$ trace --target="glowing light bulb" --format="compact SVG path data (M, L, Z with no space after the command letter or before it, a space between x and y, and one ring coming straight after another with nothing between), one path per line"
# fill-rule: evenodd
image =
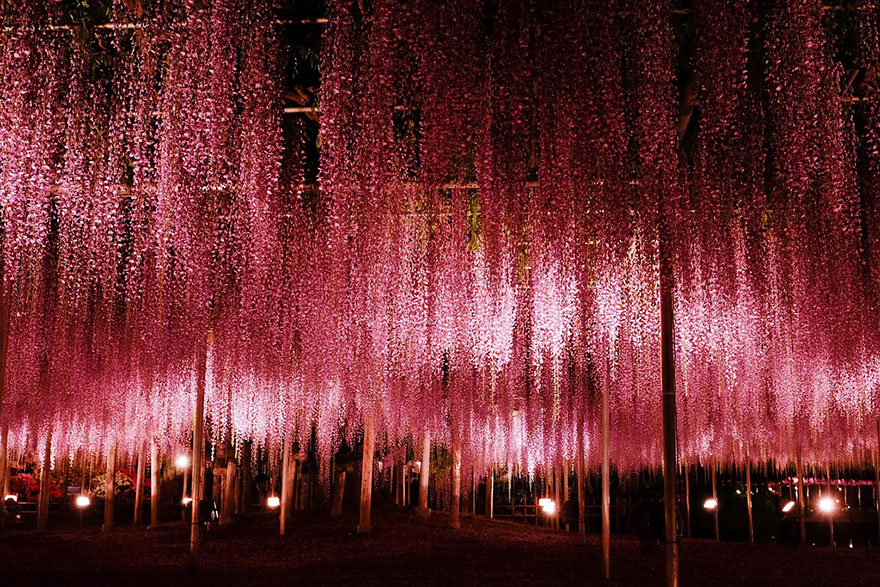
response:
M542 509L544 513L550 515L554 515L557 511L557 507L555 502L551 500L547 499L543 505L542 504Z
M276 508L280 507L280 498L276 496L270 496L267 500L267 506L270 508Z
M703 507L707 510L715 510L718 506L718 501L714 498L709 498L704 502Z
M184 469L188 467L190 463L190 458L186 455L179 455L175 461L176 467L180 469Z
M793 501L789 501L783 506L782 511L785 513L792 511L795 506L795 502Z
M91 502L89 497L85 495L78 495L75 500L75 505L79 508L84 508L89 507Z
M185 506L189 505L192 501L192 498L190 497L184 497L182 500L182 504Z
M538 505L542 507L546 506L547 504L552 502L552 500L548 498L542 498L538 500Z
M819 500L819 508L822 512L827 513L831 513L836 509L836 505L833 499L829 497L825 497Z

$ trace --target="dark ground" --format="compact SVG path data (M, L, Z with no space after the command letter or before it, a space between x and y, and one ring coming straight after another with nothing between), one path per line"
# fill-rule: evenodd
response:
M295 513L288 536L277 536L277 518L263 514L250 516L232 528L215 528L204 538L195 567L189 564L187 527L177 521L152 530L124 527L102 536L97 526L53 530L43 534L16 528L0 531L0 586L57 585L149 585L164 587L175 585L261 585L326 584L349 585L401 584L491 585L578 584L611 585L663 585L663 551L642 554L636 538L615 538L612 543L612 579L607 582L599 579L600 553L597 537L590 535L588 545L581 545L574 534L464 517L460 532L446 528L447 517L437 513L427 522L395 508L375 508L372 536L357 536L354 512L331 522L324 513ZM683 586L772 586L880 585L880 549L802 548L690 540L684 542L681 563Z

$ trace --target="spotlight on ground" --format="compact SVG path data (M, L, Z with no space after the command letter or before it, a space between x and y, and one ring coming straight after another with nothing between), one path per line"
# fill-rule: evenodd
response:
M783 506L782 510L784 513L788 513L793 510L795 506L795 502L793 501L789 501Z
M274 509L280 507L280 498L276 496L272 496L267 498L267 506L270 508Z
M829 497L825 497L819 500L819 509L824 513L832 513L836 509L836 505L833 499Z
M718 508L718 501L714 498L709 498L704 502L703 507L707 510L712 511Z
M75 505L79 508L84 508L89 507L91 502L89 497L85 495L78 495L75 500Z

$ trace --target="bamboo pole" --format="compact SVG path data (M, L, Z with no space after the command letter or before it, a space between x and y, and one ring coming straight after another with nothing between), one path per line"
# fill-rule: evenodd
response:
M450 508L450 519L449 524L452 529L460 529L460 522L459 518L460 512L461 490L461 444L456 425L453 425L452 436L452 492Z
M426 429L423 436L419 483L420 490L419 493L419 504L417 510L418 515L423 518L427 518L431 515L428 506L428 496L430 469L430 435Z
M356 531L360 534L367 534L371 532L371 504L372 482L374 447L374 434L372 416L368 415L365 419L362 461L361 492L359 525Z
M143 504L143 488L145 473L145 463L144 444L141 442L139 449L137 460L135 499L133 523L136 526L140 524L141 520Z
M195 554L198 548L199 532L199 514L202 489L202 480L204 473L204 402L205 394L208 347L213 344L213 332L209 330L205 339L200 345L197 358L196 401L193 428L192 475L190 541L190 553Z
M800 546L806 546L806 512L804 490L803 472L801 456L801 449L798 445L796 460L796 473L798 481L798 508L800 515L799 525L800 535Z
M39 501L38 505L37 530L42 532L48 528L48 522L50 491L51 461L51 445L52 435L51 432L47 435L41 473Z
M607 580L610 576L610 445L610 410L609 405L610 369L609 360L606 358L606 371L602 397L602 551L603 575Z
M279 511L280 523L279 529L280 535L285 535L287 518L290 510L289 506L291 499L292 489L293 489L290 477L290 451L289 434L286 434L283 441L283 446L281 458L282 477L281 500Z
M160 502L161 482L159 458L158 446L154 438L151 443L151 502L150 506L151 510L151 518L150 527L156 527L159 523L159 508Z
M115 502L116 486L117 454L118 450L115 442L108 451L106 470L105 489L105 501L104 522L102 528L102 532L108 532L113 529L115 522Z

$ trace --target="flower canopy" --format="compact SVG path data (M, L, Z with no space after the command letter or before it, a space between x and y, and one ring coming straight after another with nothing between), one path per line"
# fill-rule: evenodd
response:
M683 140L672 6L655 0L329 1L321 58L318 184L307 182L304 120L284 116L285 30L269 0L119 3L97 49L60 23L57 2L4 2L0 46L0 190L3 292L11 306L6 388L0 414L14 447L41 447L50 433L55 453L117 444L131 450L149 438L172 447L191 430L199 349L207 347L206 419L210 439L278 446L283 436L314 441L325 459L370 416L383 443L394 445L427 430L442 443L456 430L469 462L513 464L529 471L573 457L579 433L595 459L602 393L611 397L611 461L624 470L662 462L659 273L661 242L674 276L678 453L684 459L789 459L800 449L808 461L861 461L876 445L880 376L880 11L871 2L853 8L850 34L869 96L858 102L840 98L848 74L838 60L826 13L818 0L779 0L772 9L726 0L696 0L690 19L697 32L689 64L700 106Z

